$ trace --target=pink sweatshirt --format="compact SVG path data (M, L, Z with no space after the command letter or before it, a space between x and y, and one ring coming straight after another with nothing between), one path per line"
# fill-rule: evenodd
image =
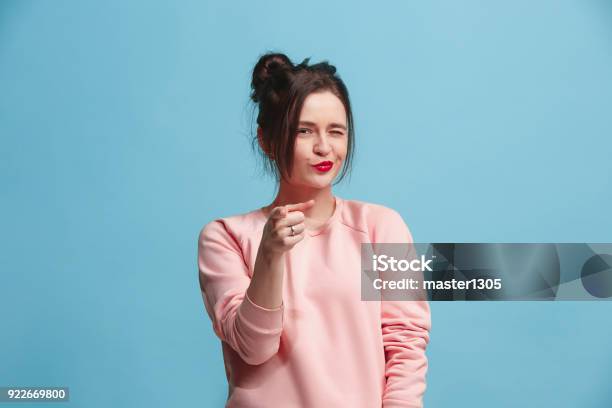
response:
M412 242L412 236L399 213L385 206L353 200L345 200L336 196L335 211L326 224L317 230L307 230L305 238L285 254L285 275L283 283L283 303L279 308L269 309L258 306L245 294L251 278L266 217L261 209L212 221L203 227L199 235L198 260L200 283L206 310L211 319L215 333L221 339L229 390L227 408L280 407L286 408L381 407L422 407L422 397L426 388L427 357L425 353L431 325L428 301L361 301L361 261L360 246L361 242L384 243Z

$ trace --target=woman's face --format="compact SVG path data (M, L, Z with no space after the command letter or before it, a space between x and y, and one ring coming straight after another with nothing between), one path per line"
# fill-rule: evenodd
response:
M294 147L294 159L290 181L292 185L314 188L324 188L330 185L339 172L346 157L348 144L347 117L344 105L338 97L329 91L310 93L305 100L300 115Z

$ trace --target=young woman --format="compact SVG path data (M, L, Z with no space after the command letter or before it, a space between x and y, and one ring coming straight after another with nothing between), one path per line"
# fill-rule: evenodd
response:
M354 143L353 122L348 93L334 66L324 62L308 66L309 58L295 66L285 54L271 54L261 56L253 70L251 99L259 105L257 141L266 161L278 181L278 193L271 204L247 213L216 219L203 227L199 236L198 259L200 285L206 309L221 342L229 387L227 407L316 407L421 407L427 368L426 347L429 341L430 311L427 301L361 301L361 243L411 243L412 236L399 213L382 205L340 198L332 193L332 181L343 178L350 166Z

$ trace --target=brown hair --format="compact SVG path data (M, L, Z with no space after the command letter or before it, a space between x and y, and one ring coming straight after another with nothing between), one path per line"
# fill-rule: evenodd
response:
M347 128L348 138L347 153L340 175L334 184L339 183L350 169L354 150L354 125L348 91L343 81L336 73L336 68L325 61L308 66L309 58L304 59L300 64L294 65L286 55L281 53L268 53L260 57L253 70L251 86L252 87L251 100L259 106L257 124L262 130L262 151L257 135L252 139L253 147L257 145L268 170L273 173L277 181L290 177L294 153L294 144L301 110L306 97L313 92L329 91L338 97L343 104L347 115Z

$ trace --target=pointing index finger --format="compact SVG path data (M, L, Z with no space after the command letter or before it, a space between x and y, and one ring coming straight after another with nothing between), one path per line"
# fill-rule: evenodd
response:
M287 205L282 205L284 206L275 207L272 212L270 216L271 218L276 219L280 219L284 218L287 214L288 212Z

